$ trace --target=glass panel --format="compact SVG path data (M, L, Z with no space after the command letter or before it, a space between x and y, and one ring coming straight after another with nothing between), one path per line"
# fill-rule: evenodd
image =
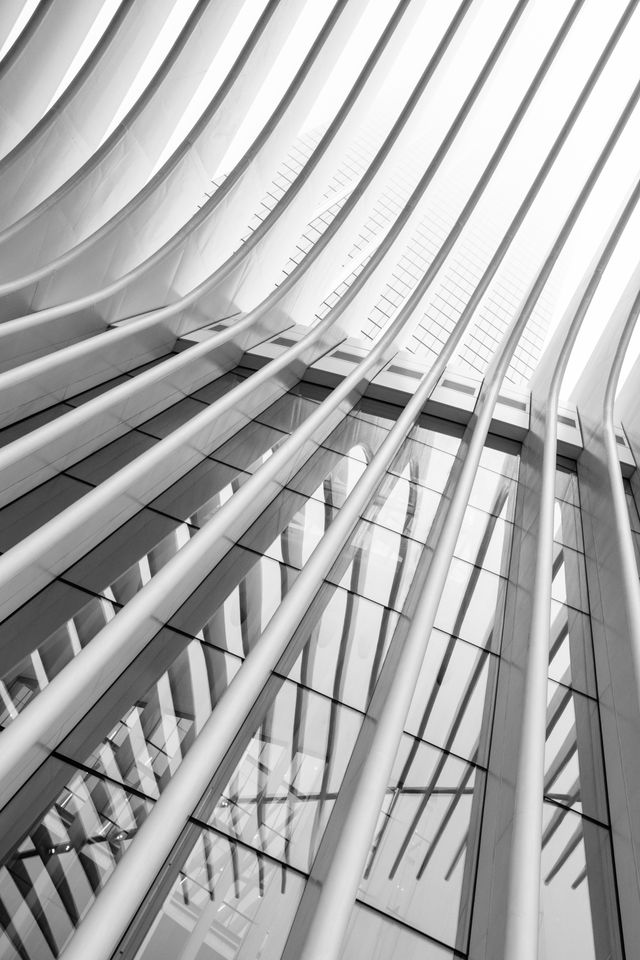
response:
M70 406L63 402L55 404L39 412L0 429L0 447L3 447L12 442L24 436L47 423L70 411Z
M205 386L200 388L192 394L193 398L205 403L210 404L227 393L246 378L235 372L225 374Z
M362 721L362 715L290 682L271 679L271 695L276 697L253 734L212 813L207 819L214 827L292 866L308 872L332 809Z
M495 516L468 506L466 510L454 552L455 556L495 573L506 575L508 571L512 529L510 524Z
M331 388L316 383L300 381L289 391L292 396L301 396L307 399L320 403L331 394Z
M634 550L636 560L636 564L639 575L640 575L640 533L632 529L631 534Z
M490 655L473 645L434 630L431 635L405 725L407 732L465 758L481 763L485 761L486 745L483 741L482 756L477 753L483 721Z
M137 960L173 960L186 955L198 960L255 960L279 960L304 888L304 878L264 856L212 831L203 829L136 956Z
M190 397L186 397L151 418L138 425L137 429L160 439L165 437L191 419L204 411L206 405Z
M389 472L409 480L413 479L420 484L438 492L443 492L455 459L453 455L408 438L403 444L389 468Z
M497 515L506 520L512 520L514 515L517 489L517 482L480 466L476 474L469 499L469 504L488 513Z
M392 428L397 418L399 412L399 408L388 403L371 398L365 396L361 398L350 412L349 416L366 422L374 426L379 427L387 431Z
M356 903L352 912L340 960L417 960L453 960L455 955L452 951L363 905Z
M483 449L480 461L481 466L509 478L516 478L518 473L519 457L517 452L505 450L500 448L504 445L494 438L495 447L490 444L485 445Z
M107 392L113 388L121 384L129 381L130 377L126 374L122 374L102 383L98 384L94 387L73 396L67 398L66 402L74 406L79 406Z
M136 430L132 430L103 447L76 464L69 467L66 472L88 483L96 485L104 481L155 445L157 439L141 433Z
M435 621L435 626L446 633L460 637L484 648L495 650L500 642L501 623L506 581L493 574L454 558L451 564Z
M548 685L547 728L545 751L545 796L603 822L607 822L607 812L602 759L600 752L599 719L597 702L578 693L550 681Z
M38 644L36 648L3 674L0 680L0 723L7 724L17 716L80 651L116 614L118 607L106 598L96 598L90 600L68 620L62 624Z
M297 570L240 547L233 547L225 558L203 582L173 617L170 622L175 628L224 650L242 656L252 647L297 576Z
M364 513L365 518L399 533L425 543L440 501L440 495L413 481L408 481L392 474L386 474Z
M213 458L237 469L246 469L270 451L274 449L287 439L287 434L257 422L252 421L236 432L233 437L212 451Z
M427 415L422 415L417 424L410 430L409 437L420 442L437 448L455 455L459 447L463 428L449 421L438 420Z
M296 566L302 566L307 560L320 541L335 514L335 510L314 499L305 500L302 496L286 489L276 497L240 540L240 544L281 562L286 562Z
M362 416L348 415L329 435L323 442L323 446L366 463L370 461L388 435L388 431L392 424L388 421L372 417L363 418Z
M587 616L556 601L551 602L551 624L549 677L579 690L591 696L597 696L594 671L592 641L589 620Z
M351 458L337 452L320 447L307 461L301 469L289 482L288 487L308 497L331 503L335 506L341 506L366 468L366 464L362 461Z
M65 582L54 580L19 608L10 616L0 624L0 660L6 672L43 643L56 631L74 617L79 617L75 627L83 637L88 635L92 620L80 612L86 607L89 612L95 608L95 602L90 600L86 593ZM99 618L97 629L104 625L104 618Z
M239 660L196 641L180 646L181 638L175 635L177 658L143 693L139 686L135 701L88 757L78 757L88 766L139 790L155 800L173 776L224 691L241 666Z
M217 512L219 508L248 475L240 472L233 468L211 459L205 459L153 501L149 506L163 513L199 528Z
M65 573L65 578L91 591L100 592L122 604L126 604L189 540L195 531L186 524L180 524L175 520L144 508L101 543Z
M625 479L625 493L631 528L633 531L640 531L640 517L637 508L631 485L629 481Z
M398 619L398 614L384 607L330 584L324 584L313 603L294 644L303 647L288 677L359 710L366 709Z
M52 806L33 824L28 834L0 871L0 900L11 917L13 937L23 945L26 957L32 960L58 956L117 864L141 824L151 810L152 804L128 793L121 787L69 767L70 779Z
M402 740L379 821L377 833L359 892L359 898L445 943L455 945L474 790L481 784L482 776L476 768L406 735Z
M580 552L584 551L580 513L578 508L563 500L556 500L554 507L554 540Z
M287 393L272 404L255 418L260 422L284 432L290 434L309 416L317 409L318 403L306 398Z
M379 603L401 611L423 548L420 544L384 528L366 521L361 521L328 576L328 580Z
M89 492L90 487L73 478L62 475L58 475L26 494L0 509L0 551L6 551L29 535Z
M554 544L553 578L552 585L552 598L584 612L589 612L586 578L583 555L559 544Z
M556 482L555 487L555 494L556 498L564 500L571 504L579 507L578 484L576 473L558 464L556 468L556 473L555 478Z
M128 376L133 377L137 376L145 371L165 362L167 360L176 355L176 351L170 351L170 352L149 361L131 369L128 372Z
M594 824L574 813L545 803L541 883L541 948L543 955L550 958L579 957L583 960L606 960L621 953L618 945L618 932L613 927L617 915L609 835L607 830Z

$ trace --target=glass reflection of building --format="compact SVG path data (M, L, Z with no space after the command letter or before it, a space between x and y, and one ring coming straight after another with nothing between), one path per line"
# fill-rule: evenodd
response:
M13 497L9 473L0 510L0 550L11 560L91 496L105 496L105 525L71 547L32 558L40 579L14 602L9 595L0 627L0 752L16 721L35 716L51 691L63 690L66 668L118 627L163 570L179 572L184 550L255 476L272 484L256 517L230 522L224 544L193 572L193 589L165 615L152 614L153 631L88 703L81 719L33 744L34 761L0 809L0 960L50 960L64 955L81 923L120 881L120 866L170 783L182 782L184 761L211 717L234 698L235 684L275 615L382 454L418 384L436 363L490 257L495 238L477 223L452 254L400 344L327 417L327 427L300 442L300 462L271 476L264 468L320 411L395 322L446 238L456 217L444 179L358 323L312 358L260 379L252 407L241 390L298 344L309 329L298 321L243 341L189 386L169 387L178 361L225 329L218 319L176 332L169 348L150 346L142 363L108 361L89 389L69 388L9 413L0 434L8 463L35 436L47 460L52 434L86 405L107 403L124 387L145 399L132 413L96 407L95 426L107 439L81 443L32 482L25 472ZM142 960L293 960L316 892L340 842L341 824L395 678L466 461L482 381L527 292L516 256L497 272L454 365L448 364L313 591L257 697L242 704L238 732L166 851L163 866L124 926L115 957ZM499 710L506 675L514 668L518 594L532 587L517 571L518 552L526 537L521 452L529 434L530 396L527 383L542 353L551 311L543 295L506 367L505 385L484 443L375 826L339 956L345 960L482 960L480 924L490 915L487 890L504 875L488 839L498 781L513 776L502 756ZM594 654L592 628L604 618L589 559L590 513L582 508L582 440L576 408L560 414L554 513L540 883L540 957L620 958L631 955L619 899L611 799L603 746L603 670ZM416 187L424 143L396 165L315 304L313 326L322 323L357 284ZM344 210L384 139L374 124L360 128L316 199L306 227L272 275L275 290L296 272ZM293 138L241 241L261 232L324 142L325 128ZM167 451L154 483L133 481L118 500L109 491L152 451ZM638 555L640 528L631 451L623 434L621 458L633 542ZM204 434L180 437L211 410ZM228 179L224 170L202 210ZM52 347L63 354L73 340Z
M325 831L376 683L385 682L385 662L429 554L427 546L462 436L461 426L425 415L404 444L294 637L286 665L271 678L259 709L249 718L229 776L218 784L185 829L186 857L152 893L153 919L137 956L157 957L198 940L215 955L247 956L268 941L268 956L278 957ZM5 956L56 956L110 874L210 713L389 430L398 411L392 405L362 399L201 586L42 768L48 792L37 799L20 846L7 850L2 879ZM356 956L363 934L405 955L451 955L468 937L468 902L474 876L491 731L492 697L499 661L518 473L518 444L495 437L485 448L418 683L358 898L345 955ZM4 623L3 634L14 639L15 663L2 677L3 723L8 725L216 511L327 392L304 382L271 406ZM558 468L546 769L543 903L562 904L562 915L544 910L547 948L560 951L569 922L590 951L589 887L584 848L589 833L609 864L609 830L603 785L578 496L574 467L569 463ZM126 457L154 442L183 415L175 406L49 483L43 505L103 480ZM9 548L25 510L21 500L3 511L3 548ZM230 388L250 371L240 368L216 381L216 392ZM206 402L206 388L181 403L183 410Z

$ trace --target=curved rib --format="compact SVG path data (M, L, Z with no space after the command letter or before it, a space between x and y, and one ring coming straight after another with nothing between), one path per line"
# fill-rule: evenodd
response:
M16 43L0 65L0 108L4 123L0 129L0 154L5 155L24 137L46 111L49 100L66 73L91 26L104 4L104 0L86 0L86 2L71 5L64 18L60 17L55 3L41 4Z

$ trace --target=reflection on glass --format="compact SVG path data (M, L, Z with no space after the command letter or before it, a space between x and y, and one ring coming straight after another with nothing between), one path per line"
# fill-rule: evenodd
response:
M502 449L505 447L515 448L516 445L507 441L500 441L494 437L495 446L488 444L483 448L480 461L481 466L501 475L508 478L516 478L518 473L519 461L519 457L515 450Z
M194 534L195 530L187 525L144 508L107 538L65 573L66 578L89 590L102 593L109 599L124 605L147 584L153 575L169 562Z
M624 482L627 507L632 539L636 560L637 569L640 575L640 518L637 507L631 484L629 480L625 478Z
M393 425L392 421L373 416L364 417L350 414L345 417L323 442L323 446L366 463L370 461L385 440L389 430Z
M406 735L401 743L359 894L360 899L449 945L455 945L458 934L459 914L474 791L479 787L482 777L478 769Z
M312 626L301 625L300 636L293 642L303 648L289 674L289 678L362 711L366 710L398 619L398 613L326 582L316 597L310 610Z
M126 792L123 788L79 771L73 774L53 805L33 826L24 840L0 870L0 901L9 920L5 932L17 956L24 960L48 960L59 955L110 875L139 827L150 811L152 804Z
M221 649L243 657L251 649L297 576L296 569L237 546L231 549L224 559L200 585L171 619L170 624L180 630ZM284 552L289 555L286 546Z
M485 706L485 697L491 656L476 646L453 638L434 629L431 635L405 725L407 732L474 762L484 762L486 747L484 743L481 756L478 750Z
M589 613L587 588L583 554L554 542L552 598L577 609Z
M317 402L299 395L288 393L278 399L255 418L262 423L286 433L290 434L300 426L317 408Z
M541 881L541 941L542 955L550 958L563 957L579 957L583 960L606 960L620 954L616 917L615 896L609 834L607 830L569 811L545 803Z
M496 515L488 514L471 506L467 506L454 552L455 556L495 573L506 575L508 571L511 539L511 523L505 523L499 516L500 509L496 509ZM495 506L499 506L499 498ZM506 498L506 490L503 497Z
M443 491L455 460L455 455L407 438L403 443L389 468L389 472L416 482L438 493Z
M275 498L240 541L242 545L281 562L289 563L299 567L305 563L318 544L335 515L334 509L314 499L305 500L302 496L285 489Z
M392 920L356 902L350 920L340 960L417 960L453 960L454 956L452 951Z
M103 598L93 598L81 610L46 638L39 646L3 675L0 681L0 723L7 724L17 716L48 684L115 615L118 608L110 601Z
M483 648L495 650L499 643L506 581L492 573L454 558L451 563L435 621L435 626L442 631L469 641Z
M574 691L550 681L548 685L547 728L545 751L545 796L606 823L607 817L602 760L600 753L599 722L597 702Z
M171 665L132 705L93 751L89 758L79 758L87 765L156 799L176 771L189 748L209 717L216 703L239 668L241 662L194 640L180 651Z
M640 516L637 507L631 484L629 480L625 478L624 483L625 493L631 529L635 531L640 531Z
M568 468L558 464L556 468L555 481L555 497L565 501L579 507L578 485L577 476L575 470L569 470Z
M243 381L245 375L238 372L238 370L233 370L235 371L226 373L200 388L192 394L193 397L209 404L213 403L222 396L229 392L236 386Z
M409 431L409 437L414 440L437 448L443 451L455 454L459 447L463 429L450 421L445 421L423 414L416 425Z
M85 458L67 468L67 473L79 479L95 485L102 483L116 472L124 467L137 457L153 447L158 442L156 438L133 429Z
M554 538L557 542L583 553L584 548L580 515L579 509L566 501L557 499L554 505Z
M383 527L363 520L358 525L327 577L328 580L386 606L401 610L423 549L422 545Z
M63 474L59 474L10 503L0 508L0 551L7 551L69 507L86 494L89 489L86 484Z
M511 521L514 515L517 489L517 480L505 477L500 474L479 465L469 497L469 505L491 514L495 514L504 520Z
M217 512L219 508L245 480L247 475L214 460L204 459L151 503L151 506L159 511L196 527L200 527Z
M252 421L240 430L230 439L213 451L212 455L216 460L235 468L245 470L250 468L257 463L261 463L268 455L287 439L287 434L261 423Z
M571 686L591 696L596 696L592 642L589 619L585 614L556 601L551 602L551 622L549 668L549 677L566 685Z
M272 680L273 692L279 687L274 699L246 747L209 819L211 824L225 833L288 864L307 871L312 861L333 806L362 721L361 715L326 698L291 683Z
M189 397L185 397L154 416L139 424L138 429L143 432L159 438L164 438L204 411L205 406L202 402Z
M417 483L414 479L408 481L393 474L386 473L374 496L364 512L364 517L391 530L425 543L440 501L440 495Z
M366 468L366 462L320 447L311 456L288 484L290 488L304 495L337 507L341 507Z
M266 857L214 832L203 829L136 956L137 960L221 960L279 960L304 887L304 878Z

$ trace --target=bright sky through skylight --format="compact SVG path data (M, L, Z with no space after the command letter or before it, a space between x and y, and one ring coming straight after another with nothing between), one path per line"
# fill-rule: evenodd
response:
M530 183L625 6L625 0L587 0L478 209L475 222L483 216L504 229ZM523 227L520 240L539 264L544 256L638 79L638 50L640 46L640 14L636 11ZM469 193L571 5L569 0L531 0L496 70L463 129L444 167L447 175L460 184L462 200ZM450 53L446 56L413 120L413 143L421 142L425 167L514 7L514 0L476 0ZM640 116L636 110L555 269L552 280L556 294L555 323L559 319L599 243L640 172ZM261 92L212 178L228 171L241 156L284 91L322 25L330 4L300 1L297 18ZM392 123L451 18L456 5L434 0L415 0L402 55L389 65L388 77L375 108L383 125ZM308 117L308 130L328 125L395 8L392 0L372 0ZM640 236L640 213L635 213L607 269L572 356L563 391L568 396L635 264ZM228 41L213 59L191 103L155 168L159 169L203 112L263 8L266 0L246 0L238 5L238 14ZM116 127L157 68L195 4L195 0L179 0L109 129ZM86 58L118 6L114 0L105 0L104 12L63 81L57 97ZM623 371L623 379L640 347L640 333L633 340Z

